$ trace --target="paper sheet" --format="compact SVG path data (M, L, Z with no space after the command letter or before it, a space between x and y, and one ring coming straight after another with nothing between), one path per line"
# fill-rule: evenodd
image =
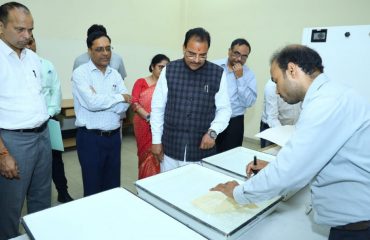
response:
M293 125L283 125L285 126L280 126L272 128L267 129L255 135L257 137L265 139L276 144L280 146L284 146L286 144L293 134L295 130L295 126Z
M258 206L254 204L248 204L243 206L236 203L237 202L233 199L229 198L222 193L217 191L211 191L206 194L200 197L193 200L192 203L195 206L205 212L211 214L223 213L237 211L241 212L243 211L247 211L248 208L253 209L258 208Z
M51 146L53 150L64 151L64 147L61 132L61 128L59 122L55 120L51 119L48 122L48 126L50 137L51 142Z

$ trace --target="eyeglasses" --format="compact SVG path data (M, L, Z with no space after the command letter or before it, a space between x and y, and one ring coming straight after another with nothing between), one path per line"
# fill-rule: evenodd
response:
M114 49L113 48L112 46L108 46L104 47L98 47L94 49L93 50L98 53L101 53L105 51L109 53L110 52Z
M207 53L201 54L197 54L193 52L185 51L184 54L186 57L192 60L197 60L195 59L199 58L199 61L205 61L207 58Z
M239 52L237 51L233 51L232 54L233 57L237 59L237 58L241 58L242 61L243 59L243 61L247 59L248 57L248 55L243 55Z

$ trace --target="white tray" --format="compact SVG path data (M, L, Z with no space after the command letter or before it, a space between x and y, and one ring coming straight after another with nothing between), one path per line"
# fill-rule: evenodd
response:
M276 156L269 154L253 150L243 147L238 147L233 149L232 149L216 155L203 159L202 162L203 166L226 174L227 175L243 180L247 180L246 173L246 167L249 162L253 161L255 155L259 160L264 160L268 162L275 160ZM296 190L288 193L283 196L283 200L285 201L292 197L298 190Z
M135 240L141 240L145 239L156 240L171 240L175 239L188 240L205 240L205 238L176 220L167 215L123 188L116 188L111 190L80 199L41 211L27 215L22 218L22 223L30 239L43 240L70 240L74 239L83 240L99 240L103 239L116 240L126 239Z
M206 158L202 160L204 166L211 169L224 173L227 175L237 178L244 181L246 180L246 166L249 162L253 161L255 155L259 159L264 160L269 162L275 160L276 157L272 155L260 152L246 148L242 147L238 147L233 149L232 149L216 155Z
M153 205L209 239L216 240L227 239L234 240L240 237L249 229L260 220L273 211L282 198L278 197L268 201L257 203L257 209L248 209L248 212L240 212L236 211L216 214L211 214L204 212L193 205L191 201L207 193L209 189L220 183L232 180L241 181L216 171L201 166L197 164L191 164L164 173L140 180L135 183L139 196Z

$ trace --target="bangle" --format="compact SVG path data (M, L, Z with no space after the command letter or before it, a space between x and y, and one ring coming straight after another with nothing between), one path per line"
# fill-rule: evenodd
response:
M8 150L5 148L3 148L2 150L1 148L0 155L0 156L4 157L2 156L8 156L9 154Z

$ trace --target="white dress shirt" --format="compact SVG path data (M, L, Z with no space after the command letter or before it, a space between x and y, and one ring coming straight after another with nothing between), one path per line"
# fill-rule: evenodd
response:
M116 70L108 66L104 74L90 61L82 65L74 70L72 77L72 87L74 99L74 107L76 115L76 127L85 127L88 129L114 130L120 127L120 120L123 113L128 109L129 104L124 102L123 94L129 94L120 75Z
M19 58L16 52L0 39L0 128L7 129L28 129L37 127L44 123L49 117L44 97L41 91L40 64L39 57L32 51L28 49L23 49Z
M163 132L164 117L165 109L167 101L168 90L166 74L166 68L164 68L161 73L154 92L153 94L151 106L152 111L150 120L152 133L152 144L160 144ZM216 131L216 133L220 133L227 127L231 113L230 104L227 91L227 86L225 72L224 72L221 79L219 91L215 95L215 101L216 111L214 120L211 123L209 129L212 129Z
M270 128L285 125L294 125L297 121L299 117L301 110L301 102L294 104L289 104L284 101L276 92L276 85L270 78L265 85L264 98L264 107L262 115L262 122L268 124Z
M232 112L231 117L239 116L244 114L247 108L251 107L255 103L257 96L257 88L256 79L254 74L252 70L245 65L243 65L243 76L239 78L236 78L234 72L229 70L227 63L228 63L228 58L217 60L213 62L222 67L226 75L227 82L228 94L230 101Z
M311 182L312 201L315 212L314 218L317 223L332 226L339 226L360 221L369 220L370 210L370 106L367 100L362 98L351 89L338 82L331 81L322 73L313 81L306 94L302 106L302 111L296 126L295 132L289 141L279 152L275 160L253 177L234 189L233 195L236 201L241 204L260 201L284 194L291 190L298 189Z

